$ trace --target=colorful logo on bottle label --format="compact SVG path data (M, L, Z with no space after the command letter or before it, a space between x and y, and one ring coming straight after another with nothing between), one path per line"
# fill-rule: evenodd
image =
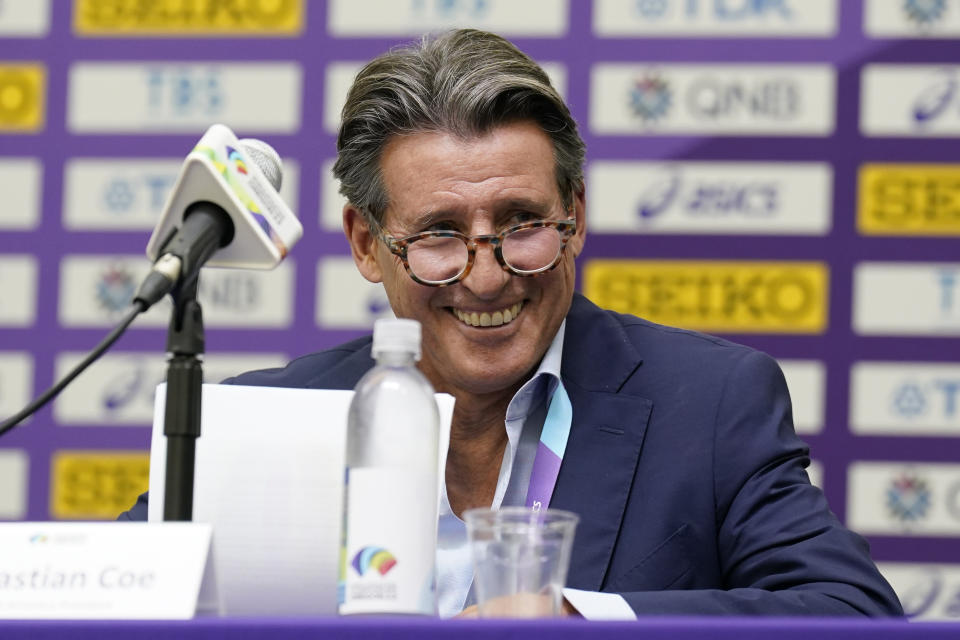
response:
M360 549L354 557L351 564L360 576L365 575L368 571L373 570L377 571L382 576L387 574L397 563L396 558L387 550L380 547L369 546Z

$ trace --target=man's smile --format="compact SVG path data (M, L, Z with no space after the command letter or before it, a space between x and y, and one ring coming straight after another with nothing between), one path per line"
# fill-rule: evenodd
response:
M473 327L492 327L504 325L513 321L519 314L523 306L523 302L519 302L507 308L490 312L475 312L465 311L455 308L451 308L452 313L463 323Z

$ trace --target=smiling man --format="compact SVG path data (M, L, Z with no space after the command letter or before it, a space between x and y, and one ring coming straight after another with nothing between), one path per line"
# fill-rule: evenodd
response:
M584 149L575 120L541 68L507 41L490 33L461 29L379 56L358 73L344 108L334 172L348 201L343 213L344 231L362 276L383 285L396 316L417 319L423 326L422 370L437 390L456 396L439 524L438 583L441 615L455 615L471 605L472 571L461 514L468 508L519 505L567 509L580 515L571 561L567 609L591 617L632 614L902 615L899 602L872 562L865 541L842 526L807 476L808 450L793 431L789 396L782 374L770 356L724 340L602 310L575 292L575 261L585 244ZM232 382L251 385L351 389L372 365L369 337L298 359L285 368L243 374ZM145 519L142 501L126 517ZM548 442L554 457L540 455Z
M384 146L379 170L389 202L380 220L365 216L360 205L348 204L344 212L344 227L360 272L372 282L382 282L395 315L419 320L423 328L423 358L419 366L437 390L456 396L456 415L447 467L447 494L452 512L493 504L497 483L508 442L505 420L510 402L543 358L569 310L574 290L575 261L584 241L583 192L571 193L566 204L557 187L551 140L535 122L519 118L467 137L441 129L392 137Z

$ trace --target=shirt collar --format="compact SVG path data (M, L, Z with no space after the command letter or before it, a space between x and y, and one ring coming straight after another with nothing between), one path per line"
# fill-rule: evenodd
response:
M506 419L508 426L508 435L513 442L515 435L510 433L510 424L518 420L525 420L537 400L550 397L560 380L563 345L566 319L561 324L554 338L543 357L537 369L530 379L525 382L512 398L507 410Z

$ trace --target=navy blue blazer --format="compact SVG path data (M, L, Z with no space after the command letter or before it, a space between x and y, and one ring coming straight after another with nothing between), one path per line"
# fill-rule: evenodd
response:
M777 363L764 353L711 336L654 324L639 318L603 310L576 294L567 317L561 372L573 409L572 429L550 506L580 514L568 579L570 588L620 593L638 614L903 615L899 600L870 559L867 542L843 526L830 511L821 491L810 484L805 468L809 464L808 447L795 435L787 387ZM369 337L292 361L286 368L248 372L229 381L236 384L293 387L350 389L372 365ZM146 495L121 518L146 519Z

